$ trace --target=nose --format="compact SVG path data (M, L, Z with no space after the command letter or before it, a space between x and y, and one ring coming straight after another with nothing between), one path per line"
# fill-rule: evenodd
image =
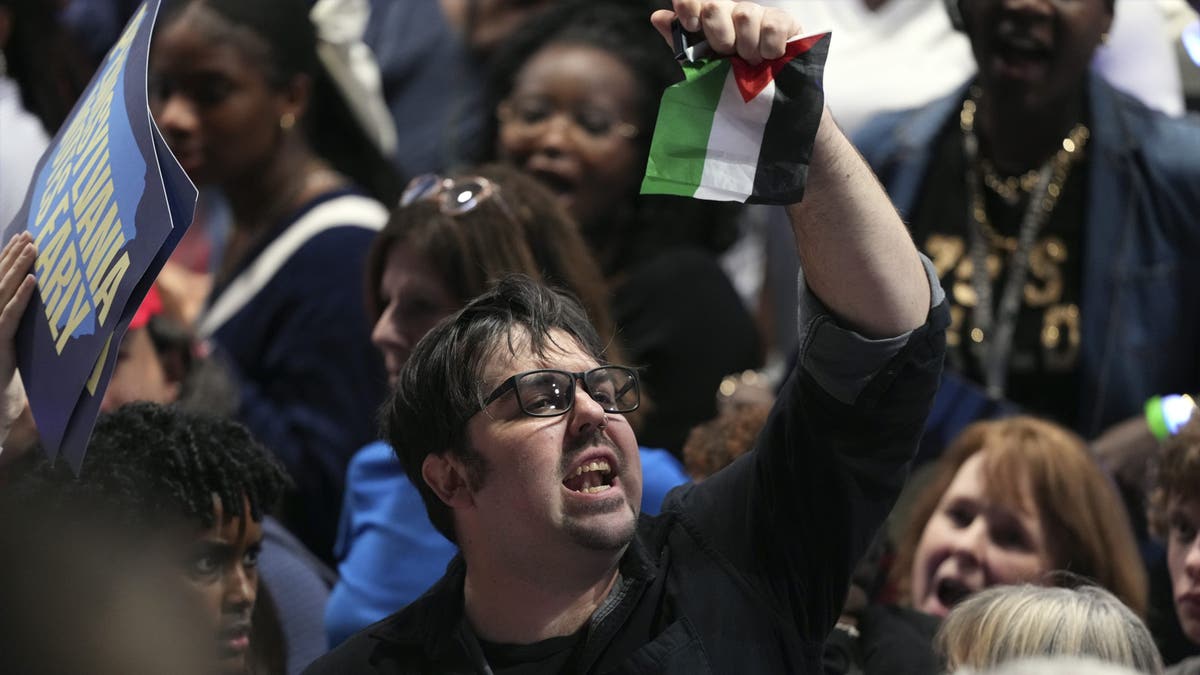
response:
M976 516L969 525L960 529L955 533L952 544L952 554L963 564L978 567L983 565L986 558L987 525L984 518Z
M1184 561L1184 568L1189 578L1195 581L1200 581L1200 536L1195 536L1189 546Z
M370 338L373 344L382 351L389 351L405 347L403 334L396 325L394 308L389 305L384 310L373 327Z
M155 118L156 124L170 137L176 137L194 134L199 126L199 119L194 104L187 98L177 93L171 93L161 104Z
M239 564L234 566L233 570L225 576L225 588L224 603L226 612L236 612L245 611L253 607L256 600L257 588L257 573L243 565Z
M546 154L557 155L566 153L574 149L576 129L573 122L568 114L562 111L558 111L546 118L534 129L533 144L536 149Z
M585 390L582 380L578 379L575 384L574 401L571 412L572 418L572 429L578 434L592 433L605 426L606 413L603 407Z

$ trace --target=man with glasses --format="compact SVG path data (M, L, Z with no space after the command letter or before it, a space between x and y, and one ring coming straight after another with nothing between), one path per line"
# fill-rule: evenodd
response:
M906 475L939 375L948 318L932 266L920 257L886 195L825 111L813 144L805 201L789 207L803 268L799 359L754 450L702 483L673 490L658 517L638 516L641 476L635 437L624 415L640 404L636 372L604 362L604 342L575 300L521 278L507 278L427 334L403 367L384 415L387 434L423 498L433 524L462 549L442 580L413 604L353 637L311 667L309 673L820 672L821 645L838 616L853 567L892 505ZM790 15L749 3L703 2L677 0L674 8L685 29L703 31L714 49L756 62L783 54L785 37L801 32ZM674 13L662 10L652 20L665 34Z

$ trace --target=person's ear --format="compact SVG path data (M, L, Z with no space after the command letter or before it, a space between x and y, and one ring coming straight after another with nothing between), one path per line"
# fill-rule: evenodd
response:
M303 119L311 101L312 89L312 80L309 76L302 74L296 74L280 90L281 99L280 120L285 118L297 121ZM291 125L286 125L289 129Z
M422 476L425 481L443 503L452 508L464 508L473 505L473 496L467 480L465 467L448 452L438 454L434 453L428 454L422 464Z
M1106 11L1101 32L1101 44L1107 44L1110 32L1111 32L1115 16L1113 6L1106 3Z

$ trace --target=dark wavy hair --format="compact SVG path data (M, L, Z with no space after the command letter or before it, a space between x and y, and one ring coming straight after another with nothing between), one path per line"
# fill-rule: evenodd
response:
M161 26L167 25L188 7L198 5L210 9L232 26L253 34L260 43L252 44L235 33L228 38L251 54L264 53L263 68L269 84L281 88L298 75L307 76L312 83L308 106L303 119L306 136L315 152L377 199L387 205L394 204L399 196L401 183L392 166L364 131L318 56L316 29L309 17L309 4L304 0L173 0L167 4L159 21Z
M434 200L421 200L393 210L388 222L373 241L366 260L366 292L368 313L376 321L384 309L378 295L388 256L395 245L402 242L432 264L460 306L487 290L495 281L508 274L524 274L540 282L566 288L580 300L600 335L611 340L616 330L610 316L608 287L575 222L549 191L535 179L508 165L491 164L448 174L455 179L482 177L495 185L498 193L464 214L451 215L443 214Z
M682 80L682 73L669 47L648 20L652 11L667 6L658 0L564 0L538 14L519 28L496 53L489 75L488 102L493 111L508 97L523 66L546 46L562 44L588 46L608 52L626 65L638 83L636 107L639 167L644 166L656 122L661 95L666 88ZM696 246L716 253L725 250L736 238L736 217L740 205L698 201L693 199L662 195L634 195L614 195L614 218L602 223L580 223L606 274L612 275L633 264L674 246ZM497 148L498 122L494 114L489 127L489 148Z
M257 522L273 510L290 482L280 464L240 424L223 418L181 411L177 407L148 403L133 403L100 417L93 434L78 478L63 462L51 463L43 458L17 481L18 489L35 496L53 492L73 506L100 505L131 525L153 531L188 523L206 529L215 525L214 497L218 500L226 518L247 516Z
M577 340L584 351L603 364L605 347L578 301L565 291L549 288L523 275L509 275L498 281L493 287L431 330L416 346L400 373L394 390L382 410L383 435L393 447L412 484L418 488L432 524L451 541L456 541L452 511L431 489L422 476L422 466L427 455L448 452L464 461L472 487L481 482L486 468L482 458L465 441L467 419L484 408L481 375L487 360L507 349L513 354L526 345L532 354L543 357L556 348L566 347L556 342L551 332L558 329Z

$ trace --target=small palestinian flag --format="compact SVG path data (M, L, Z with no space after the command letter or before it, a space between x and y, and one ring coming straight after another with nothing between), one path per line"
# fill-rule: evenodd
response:
M789 204L801 201L813 144L824 105L822 75L830 41L829 32L790 41L784 57L754 66L735 55L683 64L686 80L667 89L663 96L641 192L645 194L672 194L711 200L769 204Z

